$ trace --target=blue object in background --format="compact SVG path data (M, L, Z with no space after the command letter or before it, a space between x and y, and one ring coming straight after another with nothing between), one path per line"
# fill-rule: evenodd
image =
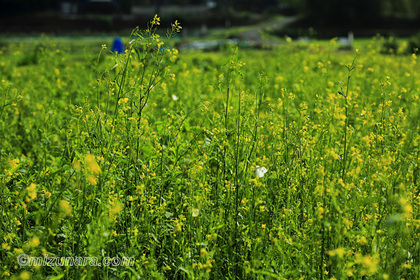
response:
M123 42L121 38L115 38L113 42L112 48L112 52L115 52L120 53L118 54L124 53L124 46Z

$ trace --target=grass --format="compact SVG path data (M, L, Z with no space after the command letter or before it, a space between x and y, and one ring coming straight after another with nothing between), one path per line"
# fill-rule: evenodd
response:
M124 55L110 54L108 46L77 47L52 40L35 45L11 43L1 49L0 132L1 277L15 279L309 279L415 279L419 277L420 236L419 183L419 65L416 56L387 56L380 54L380 45L376 41L356 42L359 51L337 51L336 42L289 43L272 50L238 50L234 48L219 52L180 52L170 47L157 52L155 46L162 41L155 33L158 22L156 18L148 31L133 33L131 46ZM29 256L94 257L101 261L106 257L134 257L134 265L36 266L19 266L16 258L23 253Z

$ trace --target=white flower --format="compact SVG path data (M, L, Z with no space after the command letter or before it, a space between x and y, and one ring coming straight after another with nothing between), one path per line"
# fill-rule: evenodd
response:
M173 101L177 101L179 99L176 95L172 94L172 97Z
M264 176L264 174L269 170L265 167L256 166L256 175L261 178Z
M200 210L196 208L193 208L192 211L192 217L196 217L200 214L199 213Z

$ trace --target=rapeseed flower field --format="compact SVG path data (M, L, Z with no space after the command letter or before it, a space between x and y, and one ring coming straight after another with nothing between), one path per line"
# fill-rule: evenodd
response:
M420 275L420 199L419 195L420 85L419 63L416 55L384 55L377 40L356 41L358 50L338 50L337 41L302 43L291 42L266 50L238 49L234 46L215 52L179 51L156 32L161 20L156 16L145 31L135 30L124 54L111 54L107 45L88 48L47 39L30 44L12 43L2 47L0 53L0 208L0 278L27 279L418 279ZM23 254L32 257L134 258L132 265L21 265L17 260ZM182 30L177 21L169 32L169 37Z

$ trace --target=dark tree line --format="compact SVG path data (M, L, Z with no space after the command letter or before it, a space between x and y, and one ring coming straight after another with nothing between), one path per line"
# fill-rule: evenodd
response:
M283 2L290 4L299 12L307 14L313 19L321 23L337 23L343 25L347 23L365 25L375 24L378 20L389 19L416 20L420 18L420 1L416 0L406 0L402 1L388 0L283 0Z
M0 0L0 15L5 16L24 15L24 14L49 11L58 11L62 2L70 2L77 3L81 6L86 6L90 1L86 0L13 0ZM213 0L219 9L231 8L237 10L245 10L257 12L261 12L270 7L278 5L282 0ZM193 5L206 4L208 0L114 0L112 1L118 3L121 12L128 13L132 5L160 5L158 6L167 5Z
M294 8L297 12L306 14L317 20L322 21L326 23L333 22L344 24L348 22L364 24L368 24L373 23L380 18L391 18L414 19L420 18L420 0L405 0L401 1L389 0L211 0L217 4L218 9L223 9L230 8L236 10L245 10L255 12L262 12L271 9L280 5L289 5ZM87 4L88 0L0 0L0 16L6 16L30 13L36 12L55 11L59 10L61 2L65 1L77 3L81 5ZM132 5L166 5L170 4L181 5L189 5L206 4L208 0L112 0L118 3L121 12L129 12Z
M0 0L0 16L10 16L23 14L30 13L34 13L42 11L54 10L54 9L58 8L58 1L50 0Z
M59 11L63 2L69 2L78 4L83 12L83 8L89 5L89 0L0 0L0 16L13 16L30 14L42 12L52 12ZM112 3L109 3L110 5L113 3L118 5L121 12L129 12L132 5L137 3L140 1L132 0L112 0Z

